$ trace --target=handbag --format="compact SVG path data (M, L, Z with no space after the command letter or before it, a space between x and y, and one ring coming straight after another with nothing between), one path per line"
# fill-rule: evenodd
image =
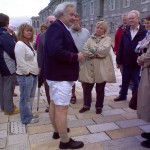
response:
M137 108L137 98L138 90L136 90L133 95L129 103L129 107L134 110L138 109Z

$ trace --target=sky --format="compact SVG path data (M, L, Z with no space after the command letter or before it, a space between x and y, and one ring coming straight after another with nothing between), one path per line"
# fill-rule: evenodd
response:
M33 16L38 16L38 13L50 3L50 0L0 0L0 13L2 13L7 14L10 18L10 23L16 25L14 24L19 24L20 21L29 22L30 22L30 18Z

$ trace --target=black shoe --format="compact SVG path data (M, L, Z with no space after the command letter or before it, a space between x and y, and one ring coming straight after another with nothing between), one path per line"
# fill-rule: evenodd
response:
M150 140L146 140L146 141L141 142L141 146L145 147L146 148L150 148Z
M123 85L119 85L120 89L122 86Z
M101 107L100 109L96 109L96 114L101 114L102 110Z
M80 111L79 109L79 113L83 113L90 110L90 108L87 108L83 107Z
M62 149L78 149L83 147L84 145L85 144L81 141L74 141L74 140L70 138L69 142L65 143L64 143L60 141L59 148Z
M48 114L49 110L49 108L48 106L45 110L45 112L47 112Z
M126 100L126 98L121 98L121 96L119 96L115 98L114 101L117 101L115 102Z
M150 133L145 133L145 132L141 134L142 137L148 140L150 140Z
M54 132L52 137L54 138L52 139L59 139L60 137L58 132ZM67 130L68 134L70 131L70 129L68 127Z

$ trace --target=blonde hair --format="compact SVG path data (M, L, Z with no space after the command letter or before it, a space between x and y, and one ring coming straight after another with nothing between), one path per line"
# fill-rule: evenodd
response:
M34 31L32 26L26 23L24 23L20 25L18 30L17 39L18 40L26 42L24 41L26 41L24 36L23 33L25 29L30 30L32 33L32 37L30 38L30 42L33 42L34 36Z
M95 28L102 26L103 30L104 28L104 31L105 35L108 31L108 26L106 22L104 21L100 21L96 23L96 27Z

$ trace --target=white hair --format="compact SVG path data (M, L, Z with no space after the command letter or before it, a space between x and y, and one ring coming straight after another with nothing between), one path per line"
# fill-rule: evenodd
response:
M60 4L56 6L56 7L53 14L56 18L60 19L60 18L64 13L65 12L67 7L72 7L76 8L76 3L74 2L64 2Z
M129 17L129 14L133 13L136 14L137 18L140 19L140 12L137 10L133 10L129 12L128 15Z

